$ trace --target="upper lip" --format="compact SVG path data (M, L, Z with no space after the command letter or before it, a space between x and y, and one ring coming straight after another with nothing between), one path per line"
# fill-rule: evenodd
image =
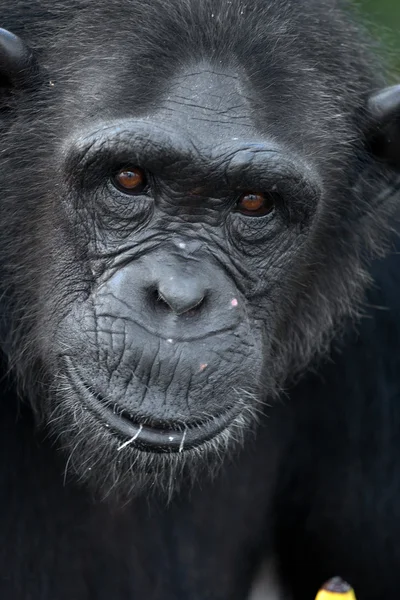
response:
M104 423L108 429L114 432L125 440L120 447L127 445L133 446L144 451L162 453L180 452L197 447L214 438L228 427L240 413L239 407L235 406L229 407L221 414L206 419L188 420L173 423L158 419L149 419L139 415L135 416L117 403L110 407L109 403L91 391L90 387L81 377L78 369L69 358L67 362L67 369L70 381L82 400L100 422Z

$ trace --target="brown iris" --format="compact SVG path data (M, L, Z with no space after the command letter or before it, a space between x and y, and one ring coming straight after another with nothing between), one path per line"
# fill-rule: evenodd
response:
M273 195L268 195L260 193L246 193L241 196L237 204L236 210L244 215L251 216L263 216L271 212L274 208L275 204Z
M133 167L131 168L124 168L118 171L114 176L113 180L117 188L125 193L136 194L143 192L147 185L146 176L143 170L137 167Z

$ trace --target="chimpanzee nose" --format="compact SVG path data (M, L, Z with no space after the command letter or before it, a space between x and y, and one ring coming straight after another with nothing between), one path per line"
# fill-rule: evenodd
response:
M100 285L99 293L104 313L110 314L109 302L116 298L117 306L112 308L113 319L119 317L134 331L141 326L152 334L168 341L168 348L174 348L169 342L190 341L205 338L218 332L236 329L245 318L244 307L234 282L228 273L215 261L206 254L180 257L173 252L159 250L130 262Z
M158 294L158 300L164 303L177 315L181 315L191 310L200 308L206 296L207 292L205 284L199 279L192 277L188 277L176 275L168 275L158 282L157 290Z

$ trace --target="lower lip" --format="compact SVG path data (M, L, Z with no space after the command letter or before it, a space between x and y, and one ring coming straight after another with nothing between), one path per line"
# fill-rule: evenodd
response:
M119 447L121 451L125 446L134 447L146 452L159 453L180 453L198 447L214 438L221 433L233 422L240 412L236 406L226 412L202 424L189 426L181 431L169 429L159 429L136 423L113 412L93 395L77 374L76 369L71 366L68 370L70 380L85 404L97 418L101 422L110 430L126 439Z

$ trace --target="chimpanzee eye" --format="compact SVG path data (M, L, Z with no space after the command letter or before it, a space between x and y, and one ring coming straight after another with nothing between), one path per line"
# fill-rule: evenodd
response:
M274 209L276 197L272 194L254 193L245 193L240 196L236 206L236 211L246 216L256 217L265 215L269 213Z
M147 180L145 172L139 167L125 168L120 170L112 177L112 181L115 187L124 193L129 194L139 194L144 192L147 187Z

